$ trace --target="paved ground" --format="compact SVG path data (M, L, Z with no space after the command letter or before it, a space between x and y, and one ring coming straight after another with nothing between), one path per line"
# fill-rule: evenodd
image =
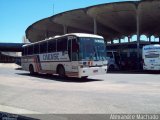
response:
M35 76L30 76L29 73L15 68L18 66L10 65L0 65L0 111L16 113L70 113L106 113L160 113L160 74L147 74L141 73L137 74L129 73L109 73L105 75L94 76L89 78L88 80L85 80L73 78L61 79L56 76L41 75Z

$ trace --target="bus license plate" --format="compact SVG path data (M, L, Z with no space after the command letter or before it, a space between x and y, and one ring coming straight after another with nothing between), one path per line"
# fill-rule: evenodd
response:
M94 73L98 72L98 70L93 70Z

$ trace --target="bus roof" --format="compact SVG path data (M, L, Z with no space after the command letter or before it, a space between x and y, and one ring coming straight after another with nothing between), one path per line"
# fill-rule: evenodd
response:
M155 51L159 51L160 49L160 45L158 44L152 44L154 45L149 45L143 46L143 50L144 52L147 51L153 51L154 50Z
M103 39L103 37L98 35L93 34L81 33L72 33L63 35L64 36L73 35L79 37L88 37L99 38Z
M59 38L72 35L74 36L81 37L87 37L96 38L103 39L103 37L98 35L93 34L81 33L68 33L70 34L60 35L59 35L52 37L47 38L44 40L36 42L23 45L23 47L26 46L32 45L33 44L40 43L44 41L48 41L48 40L52 39L56 38L54 39Z
M160 47L160 44L150 44L152 45L147 45L143 46L144 48L151 47Z

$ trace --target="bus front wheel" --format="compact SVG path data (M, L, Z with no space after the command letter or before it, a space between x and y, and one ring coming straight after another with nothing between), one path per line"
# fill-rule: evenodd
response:
M60 75L58 76L64 77L65 75L65 71L64 67L60 65L59 67L58 65L58 68L57 73Z

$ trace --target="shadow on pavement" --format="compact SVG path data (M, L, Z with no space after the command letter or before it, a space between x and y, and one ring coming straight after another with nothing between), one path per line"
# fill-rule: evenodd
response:
M14 69L16 70L22 70L22 68L20 67L16 68Z
M64 82L73 82L78 83L91 82L98 81L102 81L104 80L96 79L83 78L69 77L60 77L56 75L45 74L41 74L31 75L28 73L16 73L16 74L25 76L29 76L39 78L43 78L44 79L57 81Z
M26 115L20 115L11 113L3 112L0 111L0 120L40 120L40 119L29 117Z

